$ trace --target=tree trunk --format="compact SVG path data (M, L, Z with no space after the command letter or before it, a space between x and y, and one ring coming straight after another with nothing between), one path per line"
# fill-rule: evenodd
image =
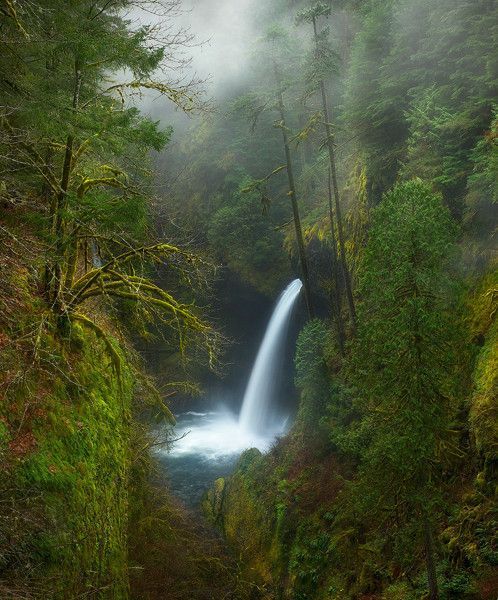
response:
M308 264L306 256L298 205L292 163L286 126L285 109L283 99L283 93L281 85L281 78L275 62L274 64L275 75L278 87L277 100L277 104L281 122L281 129L283 138L289 187L289 195L291 199L295 229L303 281L308 312L310 318L314 318L314 312L312 303Z
M424 520L424 541L425 549L426 567L429 591L429 600L438 600L439 598L437 579L435 565L433 540L431 527L427 516Z
M340 204L340 200L338 187L334 143L334 135L331 129L330 122L330 118L324 81L320 80L320 86L323 112L325 124L326 140L329 157L333 190L334 194L340 255L343 267L342 269L349 310L354 331L356 327L356 313L352 291L351 280L346 257L342 215ZM318 54L318 35L316 23L316 19L313 18L314 37L317 54Z
M78 234L79 227L75 227L69 238L67 238L66 251L67 260L66 273L64 279L64 286L67 290L72 286L77 267L79 243Z
M65 211L67 207L67 194L72 167L74 136L69 134L66 140L64 159L61 178L60 191L56 198L54 210L52 230L55 243L55 259L53 267L53 305L57 313L62 313L64 309L62 297L63 275L63 268L66 242L65 229ZM75 59L75 65L74 86L72 108L75 113L78 107L81 84L81 72L79 61Z
M328 201L329 215L331 231L332 279L333 290L331 295L334 318L336 325L339 345L341 354L344 355L344 345L345 341L344 332L344 327L341 310L341 293L340 286L339 267L337 257L337 250L335 234L335 227L332 202L332 195L331 174L329 169L328 174ZM342 262L341 267L342 270Z

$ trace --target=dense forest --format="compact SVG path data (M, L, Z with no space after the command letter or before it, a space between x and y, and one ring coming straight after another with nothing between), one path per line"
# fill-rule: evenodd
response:
M496 600L498 596L498 5L495 0L262 0L185 2L181 0L0 0L0 600L225 600ZM206 430L193 419L214 419L214 396L223 398L240 419L225 418L194 458L179 472L170 456ZM211 46L220 50L212 76L198 67ZM257 432L242 419L249 395L259 419ZM267 342L285 309L280 349ZM223 28L232 45L219 49L216 31ZM284 425L270 429L279 414Z

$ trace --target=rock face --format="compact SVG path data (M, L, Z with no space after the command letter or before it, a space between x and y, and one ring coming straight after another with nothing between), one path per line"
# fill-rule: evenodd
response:
M242 454L232 477L218 479L204 497L202 505L204 513L210 522L220 530L230 545L236 549L241 558L246 576L264 588L273 588L272 542L273 528L267 521L268 515L273 522L272 510L268 511L262 496L263 489L253 480L252 473L265 458L258 449L250 449Z

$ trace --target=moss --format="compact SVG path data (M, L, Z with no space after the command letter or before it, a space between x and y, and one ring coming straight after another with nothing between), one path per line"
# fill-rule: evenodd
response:
M415 600L414 591L410 587L408 583L404 582L396 582L386 588L382 596L382 600Z
M43 316L45 322L35 343L44 350L43 359L24 367L24 360L29 354L17 352L8 357L11 370L24 375L16 377L23 385L11 385L11 393L0 409L0 448L10 441L10 453L5 453L9 465L8 476L2 479L0 494L23 507L23 526L11 533L18 542L19 549L14 560L6 561L1 579L15 582L16 586L28 576L30 587L39 592L36 598L63 600L88 594L93 598L120 600L128 597L127 533L129 450L129 411L134 385L130 372L124 367L119 382L104 344L92 333L79 328L67 343L59 342L51 333L49 317ZM27 325L40 317L36 310L25 316ZM0 542L0 557L6 554Z
M487 275L479 282L474 293L470 295L467 304L471 334L473 338L481 347L477 356L473 377L473 393L470 400L470 425L478 451L483 459L489 476L492 476L498 454L498 326L496 318L498 310L498 265L494 264Z
M225 488L225 478L218 478L214 483L212 488L207 491L202 500L202 509L209 522L215 525L218 525L223 513L223 504Z
M474 377L474 392L471 399L470 418L470 423L477 448L487 463L491 463L497 460L498 454L498 332L498 322L494 322L490 327L485 338L484 344L478 355Z

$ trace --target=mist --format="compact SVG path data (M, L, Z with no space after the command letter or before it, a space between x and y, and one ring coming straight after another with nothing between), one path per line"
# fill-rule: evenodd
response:
M202 91L204 98L212 111L229 94L233 93L240 88L249 67L251 48L254 39L258 34L254 16L255 9L261 0L239 0L235 2L228 0L185 0L180 3L176 12L168 22L168 29L186 32L190 40L177 50L182 56L183 63L181 67L183 81L194 81L197 89ZM183 130L191 121L191 115L186 115L172 104L154 94L143 94L138 105L142 112L165 125L173 124L175 130ZM140 24L157 25L162 19L148 12L135 11L130 15L133 22Z

